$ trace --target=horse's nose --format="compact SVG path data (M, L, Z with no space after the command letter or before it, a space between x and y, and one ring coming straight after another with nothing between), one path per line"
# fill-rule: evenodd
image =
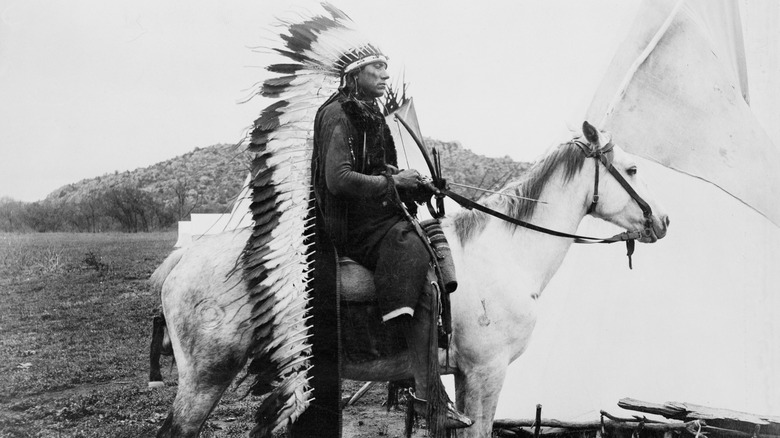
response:
M665 237L670 221L669 217L666 215L658 217L658 222L654 221L651 221L654 233L658 239Z

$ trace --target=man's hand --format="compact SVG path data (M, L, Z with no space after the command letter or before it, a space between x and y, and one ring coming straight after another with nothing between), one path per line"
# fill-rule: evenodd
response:
M421 177L419 172L413 169L404 169L396 174L392 175L393 180L396 187L400 192L410 192L418 188L421 182Z
M422 177L418 171L411 169L405 169L392 176L393 180L402 200L410 201L414 201L418 203L426 202L433 195L440 192L433 184L432 180L428 177Z

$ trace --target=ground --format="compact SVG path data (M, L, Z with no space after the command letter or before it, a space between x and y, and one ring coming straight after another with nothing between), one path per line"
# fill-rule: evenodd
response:
M148 390L148 356L152 316L159 306L159 298L145 281L172 248L177 236L171 232L128 234L0 234L0 405L0 437L153 437L166 415L176 392L176 370L164 359L165 388ZM344 411L344 437L403 437L405 412L398 409L386 410L382 403L386 397L386 385L377 383L366 395ZM245 437L252 428L254 407L259 399L244 396L244 387L232 387L226 394L208 420L202 437ZM344 395L354 394L364 382L344 381ZM424 436L424 429L418 429L414 436Z

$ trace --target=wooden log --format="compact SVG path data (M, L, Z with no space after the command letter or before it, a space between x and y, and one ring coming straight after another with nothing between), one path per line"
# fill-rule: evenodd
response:
M707 426L702 428L702 432L709 434L713 434L726 435L735 437L754 438L780 438L780 435L770 434L751 433L711 426Z
M344 407L349 406L353 404L363 396L376 382L371 381L367 382L346 402Z
M662 404L646 402L624 397L618 404L621 408L658 415L677 421L670 423L638 417L631 419L619 418L602 411L601 421L571 422L548 419L536 420L499 419L494 421L494 427L506 430L514 429L535 436L579 431L630 430L634 431L640 428L651 432L662 433L666 436L684 432L697 437L708 433L715 436L741 438L780 438L780 417L753 414L726 409L705 407L688 403L669 402ZM546 428L541 431L537 431L539 427Z
M665 423L664 421L649 419L643 416L641 417L635 416L631 418L623 418L612 415L605 411L601 409L600 414L605 417L614 421L639 421L647 423Z
M681 420L685 418L685 412L680 410L679 406L671 404L659 404L641 401L629 398L623 398L618 402L618 406L624 409L659 415L669 418Z
M591 422L568 422L550 419L541 419L540 426L543 427L561 427L571 429L590 429L598 426L599 423L595 421ZM527 419L497 419L493 422L494 427L510 428L519 427L533 427L535 424L535 420Z
M618 402L618 406L625 409L660 415L667 418L688 421L696 419L706 420L712 426L716 426L724 429L737 431L754 435L756 426L760 426L760 431L770 435L780 435L780 417L764 415L759 415L721 408L714 408L687 403L675 402L668 402L661 404L646 402L625 397Z
M641 420L625 420L617 421L605 418L604 423L605 428L610 429L618 429L629 430L636 429L641 422L645 430L662 432L671 431L687 432L693 435L699 430L699 426L704 427L706 423L697 420L686 422L663 423L657 422L645 422ZM571 422L549 419L542 419L539 425L544 428L550 428L565 429L570 431L585 430L600 430L602 421ZM515 428L528 428L530 432L536 426L536 421L528 419L496 419L493 424L494 428L510 429ZM541 434L545 434L544 430Z
M771 423L776 423L780 425L780 417L766 416L719 408L712 408L688 403L672 402L668 402L661 404L646 402L629 398L623 398L618 403L619 407L630 410L661 415L667 418L682 420L700 419L707 420L730 420L762 425L768 425Z
M542 437L566 435L570 434L571 435L575 434L583 436L598 436L598 430L594 429L579 429L575 430L563 428L541 428L540 433L541 438ZM532 438L534 432L534 428L528 427L520 427L518 428L510 428L494 429L494 431L513 431L517 437L521 437Z

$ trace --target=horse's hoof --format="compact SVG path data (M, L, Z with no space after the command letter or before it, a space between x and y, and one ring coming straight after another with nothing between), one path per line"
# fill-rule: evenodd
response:
M444 426L447 429L457 429L470 427L473 423L471 419L456 409L453 403L448 401L446 404L446 416ZM417 397L410 391L408 394L413 400L413 406L415 411L419 415L423 417L427 415L427 401Z
M162 381L149 381L148 384L148 388L161 388L165 386L164 382Z
M445 428L450 429L454 429L465 428L469 427L473 424L473 420L457 410L451 402L447 404L447 408L445 424Z

